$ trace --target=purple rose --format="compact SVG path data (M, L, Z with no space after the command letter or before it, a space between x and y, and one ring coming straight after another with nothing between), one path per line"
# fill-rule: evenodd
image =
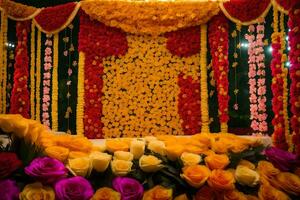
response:
M131 178L123 177L118 177L114 179L112 183L114 189L120 193L122 198L122 200L141 200L143 196L144 190L141 184L136 180Z
M55 185L55 189L56 197L57 200L88 200L92 197L94 192L92 187L90 183L85 178L78 176L70 178L69 178L58 181Z
M265 150L265 154L268 160L276 167L282 171L289 171L293 169L295 167L299 166L299 160L297 160L296 155L286 151L280 149L275 147L272 147Z
M34 159L30 164L30 165L25 168L25 173L30 176L41 182L45 184L52 184L63 178L67 176L68 171L67 169L62 162L53 158L47 157L41 157Z
M17 200L19 199L19 195L20 191L15 181L7 179L5 180L0 180L0 200Z

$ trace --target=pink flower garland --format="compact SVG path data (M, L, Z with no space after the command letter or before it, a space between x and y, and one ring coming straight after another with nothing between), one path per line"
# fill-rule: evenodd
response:
M50 116L49 112L50 100L50 93L51 79L52 59L52 42L51 37L53 36L48 36L47 34L47 38L45 44L46 48L45 49L44 66L43 83L43 95L42 102L43 100L42 109L43 113L42 114L42 120L43 124L49 127L50 127L50 122L49 118Z
M259 24L261 25L257 25L256 30L257 28L256 45L256 49L255 47L256 55L256 63L258 68L257 72L258 78L257 82L258 90L257 88L258 102L258 115L257 120L259 125L258 126L258 131L262 132L266 132L268 129L268 125L266 121L267 117L266 110L266 83L265 76L266 76L264 60L265 59L264 50L264 44L263 40L264 36L264 30L265 28L263 24Z
M264 45L263 41L264 35L264 25L258 25L256 29L257 33L256 39L254 34L255 28L253 25L250 25L248 31L250 32L245 37L248 41L249 45L248 52L249 58L248 62L249 66L249 70L248 74L249 78L250 110L251 127L254 131L265 132L269 129L266 121L267 117L266 110L266 98L265 94L266 94L265 76L264 51L263 47ZM258 78L256 81L256 76Z

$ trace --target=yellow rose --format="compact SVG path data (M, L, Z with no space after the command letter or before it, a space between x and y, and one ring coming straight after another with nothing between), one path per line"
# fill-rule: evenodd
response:
M130 151L134 156L135 159L139 159L144 153L145 147L145 141L139 140L134 140L132 141L131 142L130 147Z
M117 160L113 160L111 163L112 172L116 175L119 176L124 176L128 174L131 170L131 168L133 164L131 161Z
M242 185L246 185L252 187L258 184L259 182L259 174L255 171L244 166L240 165L238 165L235 171L235 178L239 184L240 183Z
M180 157L182 161L184 166L196 165L200 163L202 160L201 156L193 153L189 153L186 152L182 153L181 157Z
M161 163L162 161L156 157L151 155L143 155L139 160L139 165L141 169L145 172L155 172L161 169L162 167L163 169L163 165L161 165Z
M189 200L186 194L182 194L180 195L175 197L174 200Z
M275 188L266 182L265 183L261 185L258 194L258 196L260 200L290 200L289 196L287 195L283 192Z
M19 195L20 200L55 200L55 193L53 189L51 187L45 186L38 182L35 183L26 185L23 190Z
M112 189L107 187L103 187L103 188L98 189L91 199L92 200L121 200L121 196L119 192L116 192L116 191Z
M181 174L181 177L185 179L187 183L196 188L198 188L202 186L206 181L210 175L211 173L209 169L206 166L202 165L193 165L191 166L187 166L183 168L183 174Z
M106 145L104 144L94 144L93 147L93 151L97 151L104 152L106 149Z
M215 169L217 170L213 170L208 180L208 185L216 190L231 190L235 188L235 184L234 186L235 180L233 175L231 172L219 169Z
M165 143L163 141L153 140L155 141L150 141L148 145L148 149L163 156L165 155L165 148L166 150Z
M174 161L181 156L181 155L185 150L184 146L183 145L179 145L175 144L174 145L170 145L166 147L166 154L169 160L170 159L172 161Z
M131 161L133 160L133 154L129 152L121 151L115 151L114 154L114 159L120 160Z
M106 143L106 148L110 153L114 153L116 151L128 151L129 147L129 146L126 142L122 141L119 139L107 139L105 145Z
M65 148L66 147L54 146L49 146L51 147L47 147L45 150L46 155L48 155L50 157L54 158L63 162L68 158L69 153L69 149Z
M226 191L224 194L224 200L247 200L247 199L246 195L241 192L240 192L236 190L228 190L230 191Z
M280 172L276 177L276 179L280 188L290 194L297 195L295 196L300 196L300 179L297 175L287 172Z
M205 162L206 164L211 170L216 169L224 169L230 162L228 156L225 154L220 155L218 154L214 154L210 155L207 155L209 156L205 157Z
M88 154L78 151L70 151L69 154L68 158L71 159L79 158L83 157L87 157L88 155Z
M90 175L92 168L91 160L87 157L85 157L81 158L69 159L68 165L72 172L74 172L76 176L81 176L85 177Z
M152 141L157 141L158 139L154 136L148 136L144 137L144 139L146 142L147 143L148 143Z
M172 189L168 189L163 187L159 185L145 192L143 196L143 200L172 200Z
M255 166L253 163L247 160L241 159L243 160L239 160L241 161L237 164L240 165L241 165L253 170L255 170L256 167Z
M93 152L90 154L90 158L92 163L93 169L94 169L98 172L104 172L108 167L112 158L112 156L110 154L98 152Z

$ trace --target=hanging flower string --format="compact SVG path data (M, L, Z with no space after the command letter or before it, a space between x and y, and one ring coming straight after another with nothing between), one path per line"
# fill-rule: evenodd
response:
M255 47L256 47L255 37L254 33L255 29L254 25L250 25L248 28L249 33L245 35L246 40L247 38L248 44L248 58L249 70L248 74L249 80L249 92L250 98L249 96L250 104L250 112L251 128L255 131L259 131L258 114L258 107L257 103L258 101L256 93L257 93L256 71L257 66L256 65Z
M210 49L212 57L212 66L214 73L214 77L216 78L218 95L219 115L220 122L221 126L221 132L228 132L227 123L229 119L228 110L228 104L229 100L228 89L229 84L228 81L228 72L229 68L228 53L228 32L229 26L227 20L223 14L219 14L213 18L210 24L209 29L209 37Z
M290 76L292 81L290 89L290 96L291 110L293 115L291 119L291 124L293 132L293 143L296 148L296 153L299 158L300 156L300 97L300 89L299 91L300 83L300 29L299 25L300 19L300 11L299 13L300 5L300 1L293 1L294 5L292 5L289 14L289 18L288 25L290 30L289 35L289 45L291 49L289 53L289 59L291 67L290 68Z
M42 102L43 100L42 109L43 113L42 114L42 120L43 124L49 127L50 127L50 116L49 112L50 102L50 95L51 79L52 59L52 45L53 47L52 40L52 35L47 35L47 38L45 42L45 50L44 65L43 84L43 95Z
M29 72L28 68L29 64L29 59L27 49L28 34L30 29L30 23L27 21L23 22L18 22L16 26L16 30L17 34L18 42L16 49L16 53L14 69L14 83L12 92L11 103L10 114L20 114L26 118L30 118L30 95L27 84L28 80Z
M268 125L266 121L267 120L266 105L266 81L265 76L266 78L265 66L264 59L265 61L264 48L264 44L263 40L264 36L264 30L265 28L263 24L259 24L256 28L257 32L256 41L256 46L255 51L256 57L257 71L256 75L258 76L257 83L257 106L258 116L257 114L258 129L256 129L260 132L266 132L268 129Z

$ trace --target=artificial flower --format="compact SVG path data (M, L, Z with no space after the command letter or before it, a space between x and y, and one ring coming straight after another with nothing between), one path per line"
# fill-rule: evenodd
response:
M230 162L228 156L225 154L220 154L222 155L216 154L212 155L208 155L206 158L205 156L205 162L206 164L211 170L216 169L224 169Z
M198 188L202 186L206 181L210 175L211 172L210 171L206 166L202 165L193 165L191 166L187 166L183 168L183 174L181 174L181 177L185 179L190 185L196 188Z
M121 196L119 192L117 192L114 190L110 188L106 187L101 187L103 188L98 189L91 199L92 200L121 200Z
M259 180L259 174L255 171L245 166L239 165L238 165L235 171L235 177L236 181L242 185L245 185L253 187L254 186L258 184Z
M131 161L133 160L133 154L129 152L123 151L115 151L114 154L114 159L120 160Z
M139 167L145 172L155 172L161 169L162 167L163 169L163 165L161 163L162 161L156 157L151 155L143 155L139 160Z
M93 167L93 166L89 157L81 157L79 158L69 159L68 162L68 166L75 174L75 175L84 177L89 176Z
M90 155L91 160L93 168L94 169L98 172L103 172L107 169L112 158L113 157L109 154L100 152L92 152Z
M182 153L182 154L180 158L183 163L184 166L188 166L195 165L199 164L202 160L201 156L193 153L189 153L186 152Z
M131 170L131 168L133 164L131 161L119 160L115 160L111 161L111 168L113 173L118 176L124 176L128 174Z
M145 141L139 140L133 140L132 142L131 140L130 147L130 152L133 154L134 158L134 159L138 159L144 154L145 146Z
M165 148L165 143L163 141L153 140L155 141L150 141L148 145L148 149L163 156L167 153L164 152L167 150L165 150L166 146Z
M172 189L168 189L162 186L158 185L145 192L143 196L143 200L172 200Z
M209 178L208 179L208 185L216 190L231 190L235 188L234 184L235 182L235 180L233 175L231 172L219 169L215 169L217 170L213 170Z
M50 187L48 186L44 186L40 183L38 182L34 182L36 183L28 184L26 185L23 190L19 195L19 199L22 200L42 199L45 200L55 200L55 194L54 190Z
M114 189L121 194L121 199L124 200L141 200L143 196L144 190L141 184L136 180L131 178L123 177L118 177L114 179L113 180L112 184Z

